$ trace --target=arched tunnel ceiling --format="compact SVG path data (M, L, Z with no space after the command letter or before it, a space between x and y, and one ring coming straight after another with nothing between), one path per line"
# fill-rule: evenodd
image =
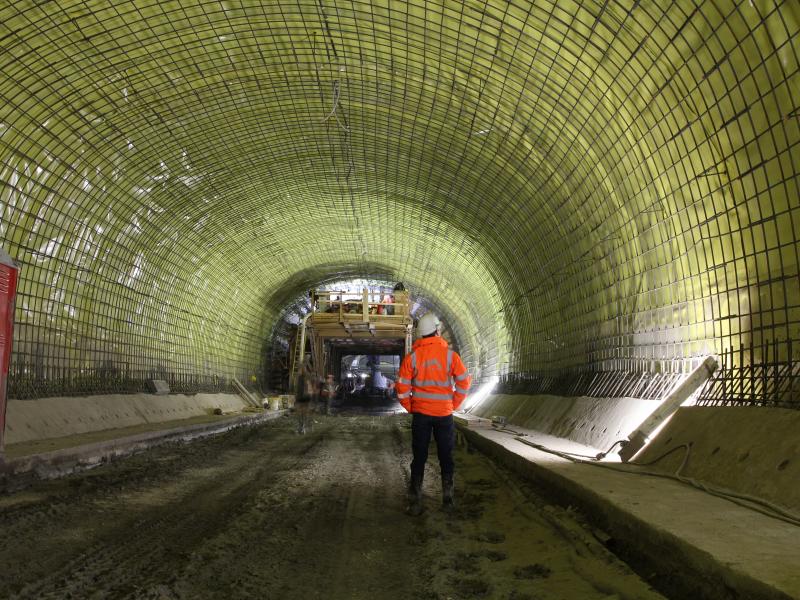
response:
M487 374L586 367L653 368L653 360L686 360L730 347L796 338L800 303L797 264L800 79L798 75L798 5L792 1L747 3L728 1L343 2L153 1L9 2L0 5L0 160L0 232L5 247L22 265L12 380L78 381L99 371L136 379L163 372L194 382L256 370L264 338L285 303L314 281L347 275L407 280L457 318L462 344Z

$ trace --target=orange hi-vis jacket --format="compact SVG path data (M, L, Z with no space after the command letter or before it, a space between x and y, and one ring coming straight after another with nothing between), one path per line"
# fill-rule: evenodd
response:
M464 400L471 383L471 378L458 353L449 349L446 341L438 335L419 339L413 345L412 352L405 356L401 365L395 387L400 403L408 412L425 414L432 416L447 416L457 409Z

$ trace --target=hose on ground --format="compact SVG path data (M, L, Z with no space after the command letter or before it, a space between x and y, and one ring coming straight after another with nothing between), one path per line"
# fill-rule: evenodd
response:
M562 453L570 456L592 460L601 460L607 456L617 445L626 443L628 440L616 440L609 448L609 449L596 455L588 455L564 451ZM519 437L527 437L527 434L511 429L504 424L500 425L493 423L492 425L497 431L512 433Z

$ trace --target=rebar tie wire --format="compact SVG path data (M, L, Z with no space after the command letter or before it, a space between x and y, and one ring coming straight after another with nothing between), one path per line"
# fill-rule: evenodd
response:
M339 106L340 96L340 80L338 79L334 81L333 98L333 107L330 113L323 119L323 123L327 122L333 116L340 128L346 133L350 133L349 128L344 125L340 120L338 116L337 110Z

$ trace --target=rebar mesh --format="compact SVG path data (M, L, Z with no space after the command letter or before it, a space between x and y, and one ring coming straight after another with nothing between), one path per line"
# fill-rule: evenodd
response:
M680 372L699 355L753 345L752 362L767 362L760 349L776 340L797 339L800 320L798 161L800 94L797 2L678 1L664 2L550 0L477 2L298 0L292 3L241 0L161 2L122 0L111 2L0 3L0 236L6 249L22 263L12 384L18 395L124 388L156 373L204 386L257 371L265 338L286 304L320 281L354 276L402 280L452 314L462 345L487 374L551 378L578 370Z

